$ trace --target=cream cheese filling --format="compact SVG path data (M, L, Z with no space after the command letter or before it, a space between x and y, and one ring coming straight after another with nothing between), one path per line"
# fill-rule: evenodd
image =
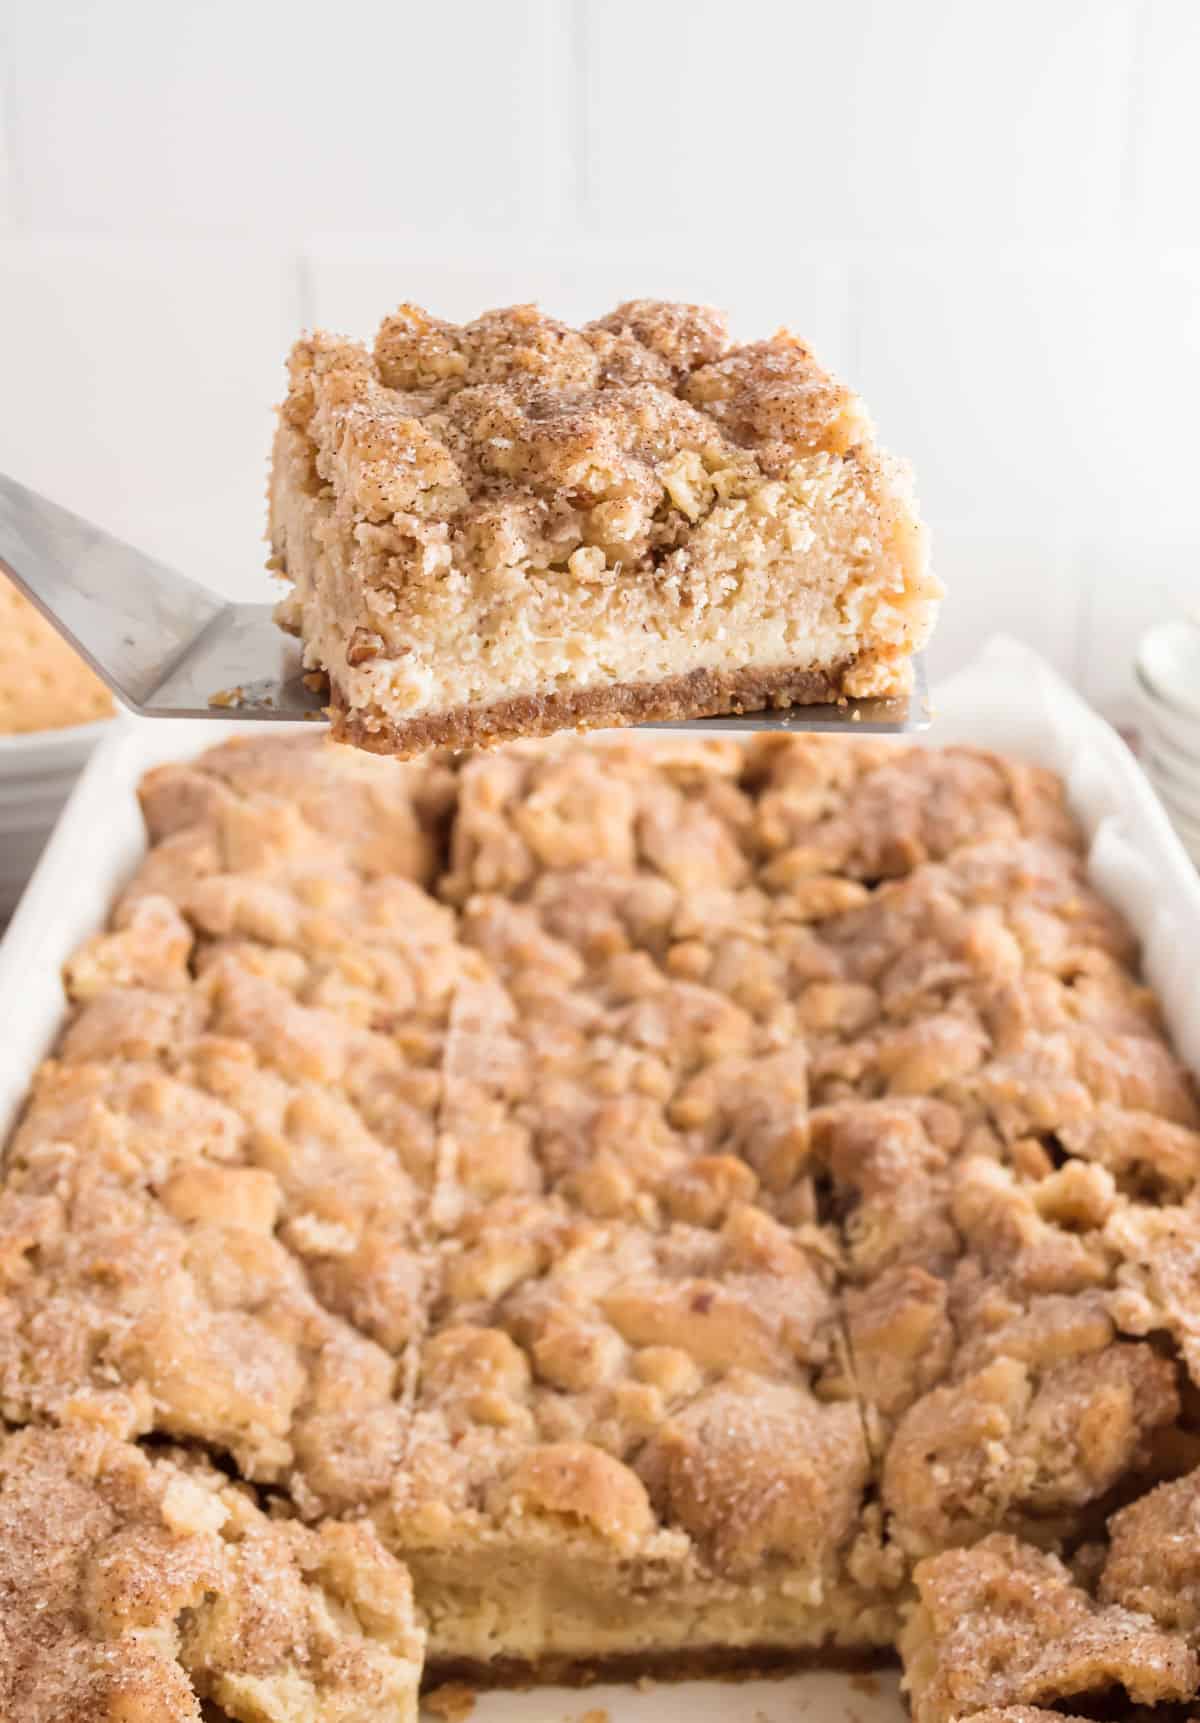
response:
M326 669L350 710L377 710L404 720L468 706L486 707L517 696L539 697L618 684L651 685L695 671L827 669L860 659L855 694L886 693L906 686L907 668L900 657L921 644L932 628L940 587L930 576L914 581L909 559L900 551L860 573L832 568L835 553L813 546L806 558L757 565L719 597L680 614L678 603L659 602L649 581L593 586L532 578L514 595L487 603L447 578L446 599L432 624L410 634L387 611L388 594L362 584L343 536L329 529L330 505L319 497L285 498L288 571L295 591L281 608L283 619L303 634L306 664ZM347 648L359 626L381 641L377 656L352 664Z

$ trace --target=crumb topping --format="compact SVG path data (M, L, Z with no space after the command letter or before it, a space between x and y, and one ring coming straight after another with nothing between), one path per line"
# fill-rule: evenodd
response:
M414 1716L421 1647L407 1576L364 1525L327 1524L318 1531L262 1512L249 1492L191 1454L169 1453L156 1459L85 1424L63 1431L32 1427L0 1437L0 1595L4 1608L0 1648L0 1706L11 1723L200 1723L203 1700L240 1723L297 1716L379 1723Z
M1061 1560L996 1532L969 1550L954 1550L919 1564L914 1575L919 1600L901 1640L915 1723L950 1723L998 1708L1040 1705L1059 1713L1076 1701L1117 1691L1128 1705L1186 1700L1194 1694L1200 1669L1185 1640L1158 1627L1152 1619L1119 1606L1098 1604L1075 1585Z
M746 502L769 479L805 480L792 470L802 455L841 455L869 430L848 389L830 379L803 345L787 333L745 348L731 348L722 316L709 308L637 301L576 332L528 305L485 314L472 324L452 326L408 304L383 322L371 356L358 345L319 333L299 343L292 354L286 419L310 440L314 483L331 485L336 509L380 530L359 540L385 552L397 603L406 584L447 571L466 553L494 587L523 561L609 581L637 561L676 550L703 514L736 497Z

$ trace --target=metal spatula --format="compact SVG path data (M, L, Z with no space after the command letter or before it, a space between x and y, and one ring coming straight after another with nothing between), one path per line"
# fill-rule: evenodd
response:
M305 684L298 645L277 628L269 604L234 604L0 473L0 567L78 651L126 707L143 717L289 721L321 718L326 696ZM931 716L922 663L916 660L914 693L908 700L872 700L655 724L646 728L702 731L776 730L896 733L926 729Z

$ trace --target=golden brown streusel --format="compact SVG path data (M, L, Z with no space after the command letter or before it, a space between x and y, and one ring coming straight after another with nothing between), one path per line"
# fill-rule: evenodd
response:
M1200 1667L1184 1638L1163 1630L1149 1617L1115 1605L1100 1605L1074 1584L1060 1560L995 1532L971 1549L951 1551L918 1564L914 1576L918 1599L900 1640L914 1723L954 1723L997 1708L1043 1705L1054 1709L1117 1690L1126 1705L1187 1700L1195 1694Z
M366 1526L327 1521L319 1530L261 1512L250 1492L192 1455L169 1451L154 1459L83 1420L59 1430L33 1427L0 1436L0 1713L12 1723L199 1723L204 1700L238 1723L301 1717L333 1723L415 1723L422 1651L408 1577Z
M1194 1648L1200 1641L1200 1470L1163 1484L1122 1509L1110 1520L1110 1545L1100 1584L1101 1595L1107 1600L1152 1616L1160 1625L1183 1633Z

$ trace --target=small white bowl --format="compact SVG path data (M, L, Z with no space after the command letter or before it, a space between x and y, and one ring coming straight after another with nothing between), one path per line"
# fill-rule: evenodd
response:
M25 884L91 750L119 719L113 718L55 730L0 736L0 926L11 915Z
M0 762L0 802L17 803L25 796L44 787L51 787L73 782L81 768L73 761L53 771L5 772L2 767L6 762Z
M1182 716L1152 695L1138 678L1137 682L1139 727L1149 741L1155 746L1178 755L1184 764L1200 769L1200 725L1189 718Z
M1152 724L1147 723L1141 726L1140 738L1142 754L1149 760L1153 760L1160 769L1183 784L1200 788L1200 757L1190 754L1163 736Z
M1156 792L1177 829L1183 827L1194 827L1200 833L1200 804L1186 792L1181 792L1166 778L1155 778L1151 773L1151 780Z
M1200 625L1178 618L1152 627L1140 642L1134 666L1144 767L1189 854L1200 864Z
M1178 831L1177 835L1180 839L1185 852L1194 864L1200 869L1200 832L1190 836L1186 831Z
M1191 803L1176 799L1176 792L1162 779L1152 780L1156 791L1174 827L1189 849L1194 852L1200 845L1200 815Z
M1182 745L1162 724L1157 710L1143 699L1139 714L1139 729L1145 748L1153 752L1181 776L1200 779L1200 750Z
M1200 759L1195 758L1174 746L1147 726L1141 733L1142 753L1149 769L1162 774L1183 788L1200 792Z
M1180 619L1158 624L1147 632L1139 646L1134 667L1142 718L1150 736L1200 763L1200 625Z
M1183 619L1176 619L1153 626L1142 639L1137 654L1137 669L1150 694L1200 731L1200 625Z
M15 777L41 777L66 770L79 771L97 742L107 733L113 719L106 718L86 724L20 734L0 736L0 781Z

